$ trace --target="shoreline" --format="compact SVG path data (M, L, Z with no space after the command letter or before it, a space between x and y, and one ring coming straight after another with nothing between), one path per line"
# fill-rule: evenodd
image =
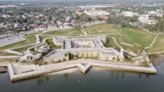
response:
M82 61L84 60L79 60L77 61L71 61L58 64L45 65L43 66L30 65L12 64L8 65L8 69L11 81L15 81L37 77L44 75L61 74L66 73L70 73L78 71L82 72L84 74L88 72L91 67L95 68L99 68L109 70L122 71L135 72L139 73L156 74L157 72L157 71L153 65L151 64L150 63L150 67L133 66L120 64L112 64L107 62L92 60ZM86 65L83 65L84 64ZM25 67L27 68L24 68Z
M76 68L72 68L70 69L64 70L52 73L44 75L42 76L46 76L57 75L67 74L68 72L68 74L77 72L80 71ZM102 68L94 67L93 66L91 71L97 71L110 70L108 69L103 68L105 69ZM89 72L89 71L88 70L88 72Z
M7 66L0 66L0 73L3 73L7 72Z

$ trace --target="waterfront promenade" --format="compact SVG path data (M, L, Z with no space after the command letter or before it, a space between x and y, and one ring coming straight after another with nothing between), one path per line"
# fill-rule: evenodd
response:
M31 78L47 74L52 73L53 73L69 69L76 68L80 70L81 72L85 74L91 67L96 67L103 68L111 70L115 70L128 71L135 72L148 73L155 74L157 72L153 65L150 64L150 67L141 67L139 66L126 63L109 62L96 60L88 59L78 59L80 60L75 60L67 62L60 63L47 65L40 66L36 65L29 65L13 64L8 65L8 69L11 81L16 81Z

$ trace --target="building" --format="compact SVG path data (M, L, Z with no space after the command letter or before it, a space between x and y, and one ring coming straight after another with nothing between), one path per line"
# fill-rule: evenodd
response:
M123 11L121 14L122 16L127 17L131 17L138 16L138 13L136 13L129 11Z
M149 18L149 15L145 14L143 15L141 15L138 17L138 21L144 24L150 24L148 25L156 24L157 21Z
M54 44L59 45L63 48L53 50L53 51L48 54L45 59L45 62L50 63L54 63L63 61L67 61L71 59L70 58L69 55L73 56L73 59L80 58L91 58L100 60L109 61L123 61L124 58L123 51L124 50L118 51L112 48L106 48L103 43L107 42L106 41L106 37L105 36L89 37L84 38L82 37L70 38L72 37L56 36L58 37L54 37L53 40Z
M149 16L153 16L162 17L164 15L160 12L162 11L157 11L159 10L155 11L149 11L148 14Z
M109 16L109 13L105 11L99 10L85 10L84 13L92 18L96 18L107 19L107 16Z

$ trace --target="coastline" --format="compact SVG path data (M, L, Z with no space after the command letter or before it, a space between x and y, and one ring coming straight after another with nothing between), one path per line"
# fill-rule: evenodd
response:
M80 71L76 68L72 68L70 69L64 70L52 73L44 75L42 76L46 76L57 75L67 74L68 72L68 74L77 72ZM92 67L91 71L92 69L92 71L96 71L109 70L109 69L102 68L96 67Z
M139 73L156 74L157 72L157 71L153 65L151 64L150 63L150 67L133 66L122 64L112 64L108 62L99 61L95 60L88 60L86 61L80 60L76 61L71 61L58 64L45 65L43 66L30 65L12 64L8 65L8 69L11 81L16 81L20 80L27 79L44 75L51 74L58 74L69 73L77 71L77 70L83 73L83 74L87 73L87 72L91 67L104 69L118 71L122 71L135 72ZM88 67L86 66L91 65ZM84 64L86 65L83 65ZM27 68L24 68L25 67ZM72 70L69 70L70 69Z

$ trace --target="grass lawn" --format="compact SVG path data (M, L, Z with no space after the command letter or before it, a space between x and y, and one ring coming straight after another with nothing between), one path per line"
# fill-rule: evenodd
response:
M31 46L27 46L19 48L13 49L14 50L20 52L22 52L26 50L33 45L29 45Z
M146 61L139 64L141 65L139 66L144 67L150 67L148 63Z
M64 30L54 31L48 32L42 35L53 35L51 36L56 35L70 36L80 36L82 34L80 30L70 29L66 30Z
M4 52L0 52L0 56L7 56L11 55L11 56L16 54L12 54Z
M93 25L95 26L86 27L88 33L91 35L104 34L115 33L120 31L120 28L116 28L118 27L112 24L102 23L104 24Z
M113 39L109 37L107 37L107 40L105 44L103 44L107 47L111 47L117 49L119 48L115 43Z
M116 38L118 42L118 43L123 42L125 43L134 45L133 47L129 47L129 50L130 49L136 51L144 49L146 46L150 45L150 44L154 38L156 34L151 33L143 31L138 29L130 28L125 27L121 28L112 24L107 24L103 23L105 24L100 24L92 26L86 29L88 30L86 31L91 30L88 33L92 35L106 34L107 35L113 33L119 33L119 35L115 35L114 37L116 37ZM126 46L122 44L120 44L121 46L126 48L127 50L128 46ZM112 44L112 41L111 42Z
M42 34L43 36L40 37L43 38L43 39L48 37L52 35L52 36L56 35L71 36L80 36L82 34L80 30L70 29L67 30L53 31ZM35 43L36 37L35 39L35 34L36 34L38 33L35 33L27 35L26 40L12 44L2 47L0 47L0 50L10 49L19 47L32 44ZM27 48L19 48L14 50L18 51L22 51Z
M53 39L50 39L46 40L46 41L51 48L61 48L61 47L56 45L53 43Z
M164 34L160 34L156 41L153 45L153 47L148 49L147 51L150 52L159 52L157 51L161 52L159 51L164 51Z
M151 43L155 36L155 34L150 33L143 31L135 29L127 28L122 28L122 30L120 34L121 34L121 38L120 41L122 38L122 41L127 43L132 44L138 47L143 48L147 46Z
M42 40L46 38L51 37L53 36L44 35L39 36L41 37L41 41Z
M154 38L155 36L155 34L150 33L143 31L142 31L138 29L126 28L127 27L121 28L120 28L116 26L115 26L112 24L99 24L101 25L97 25L93 28L96 29L95 35L96 34L102 34L100 33L104 34L117 33L117 31L120 35L121 36L119 40L120 40L127 43L131 44L135 44L135 45L143 48L144 47L149 45Z
M133 50L141 50L150 45L150 44L154 38L156 34L143 31L138 29L130 28L125 27L121 28L118 26L112 24L102 23L104 24L99 24L88 27L85 27L87 31L88 35L98 35L103 34L113 36L117 39L118 43L122 43L121 42L134 45L135 46L129 47L125 45L121 44L119 44L123 47L127 49L127 48ZM43 35L42 38L45 38L49 36L59 35L68 36L80 36L82 34L80 30L74 29L69 29L67 30L53 31L42 34ZM35 34L31 34L26 37L27 40L19 42L3 47L0 48L0 50L11 48L19 47L20 46L27 45L31 44L35 42ZM153 47L149 49L148 48L148 52L151 52L164 51L164 34L160 34L158 38ZM116 47L112 40L111 41L107 43L109 44L107 45L112 46ZM51 47L54 47L52 43L52 39L48 40L49 44L53 46ZM25 48L21 48L17 50L20 51L21 51ZM111 33L118 33L117 35ZM113 45L108 45L111 44L112 44L113 42Z

